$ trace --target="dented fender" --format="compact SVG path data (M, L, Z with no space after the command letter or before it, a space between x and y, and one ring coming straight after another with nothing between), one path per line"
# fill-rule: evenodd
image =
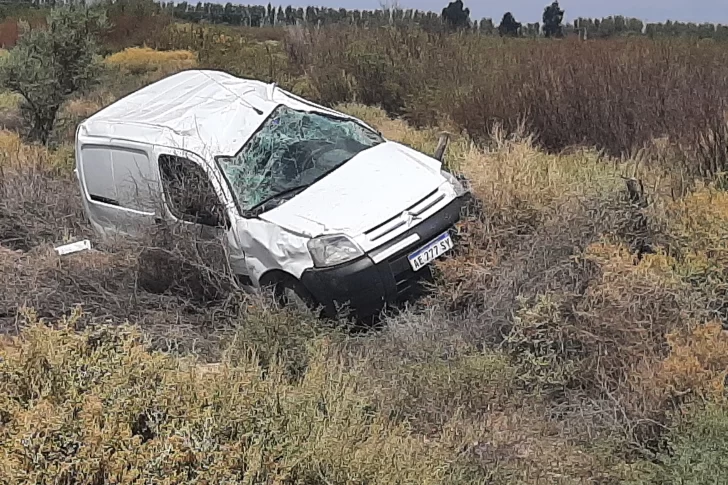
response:
M236 238L245 255L245 264L249 274L255 286L259 286L260 278L267 272L271 270L281 270L299 279L305 269L313 267L313 262L307 247L307 242L310 238L304 235L299 235L286 230L272 223L259 219L244 219L240 218L235 221L234 228Z

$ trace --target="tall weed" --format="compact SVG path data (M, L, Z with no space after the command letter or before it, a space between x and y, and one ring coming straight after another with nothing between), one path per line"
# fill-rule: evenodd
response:
M573 145L595 146L617 156L629 155L655 138L666 136L704 150L706 143L698 143L701 135L721 122L728 103L728 62L722 44L697 44L688 40L615 39L588 41L569 39L559 41L507 40L468 34L436 34L400 27L357 29L333 27L288 36L287 45L290 60L297 71L308 75L321 101L329 103L355 101L382 106L390 114L403 115L416 125L435 124L448 117L475 139L485 140L494 123L499 123L509 132L515 132L524 122L527 131L536 135L538 143L550 150L560 150Z

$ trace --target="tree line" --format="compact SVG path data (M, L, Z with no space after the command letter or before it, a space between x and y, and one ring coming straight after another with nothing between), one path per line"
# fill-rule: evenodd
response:
M396 7L370 10L316 7L275 7L270 4L250 5L227 3L199 2L195 3L183 2L143 0L101 0L110 7L109 13L146 15L167 14L181 21L253 27L345 24L359 26L378 26L392 24L404 26L418 26L429 31L458 30L474 32L483 35L509 37L557 37L577 35L583 38L607 38L623 36L670 37L689 37L722 40L728 40L728 25L709 23L700 24L674 21L659 23L646 23L639 19L620 16L612 16L604 18L577 18L571 23L563 23L564 13L557 1L545 6L542 15L542 22L521 24L511 12L506 12L498 22L491 18L471 19L469 9L465 7L462 0L453 0L440 13L415 9L404 9ZM85 3L86 0L12 0L8 2L0 2L0 18L12 16L11 10L26 7L40 8L69 3Z

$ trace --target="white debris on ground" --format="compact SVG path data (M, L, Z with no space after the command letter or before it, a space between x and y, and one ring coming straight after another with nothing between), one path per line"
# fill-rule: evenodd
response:
M60 246L54 248L57 254L61 256L91 249L91 244L90 240L86 239L87 240L78 241L73 243L67 244Z

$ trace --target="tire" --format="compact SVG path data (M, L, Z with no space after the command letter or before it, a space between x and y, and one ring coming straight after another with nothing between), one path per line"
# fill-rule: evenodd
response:
M285 279L274 284L274 295L276 303L282 308L290 308L303 313L312 314L315 307L315 301L313 297L300 282L290 279Z

